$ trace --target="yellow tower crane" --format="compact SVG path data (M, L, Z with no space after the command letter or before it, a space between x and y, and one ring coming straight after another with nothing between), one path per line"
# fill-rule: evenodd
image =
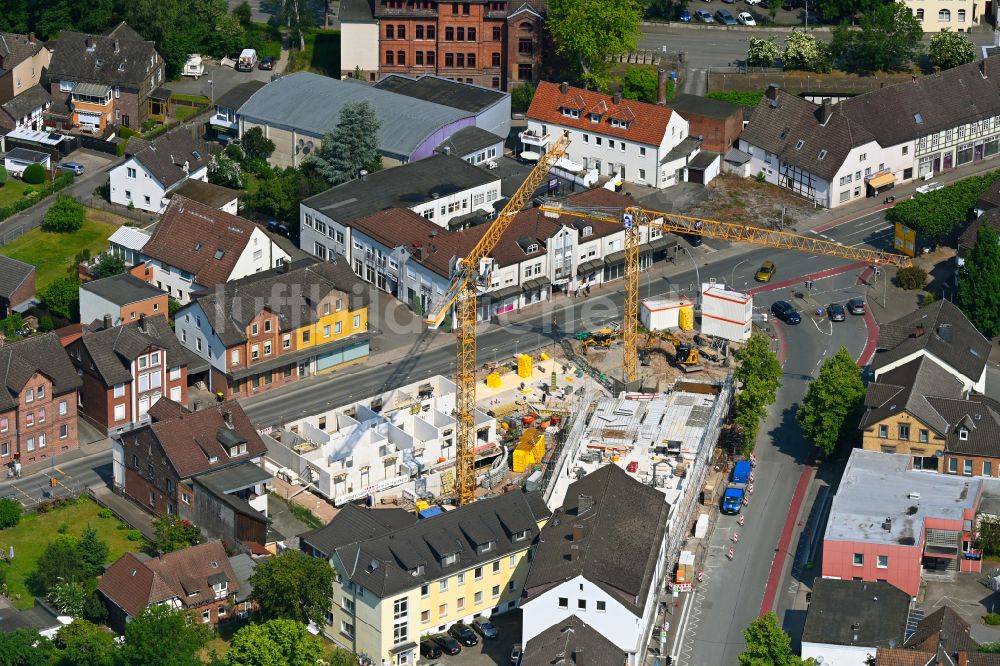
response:
M566 207L555 203L540 207L545 212L599 220L623 225L625 232L626 269L625 302L623 329L623 378L627 383L637 380L637 345L640 226L667 232L701 235L705 237L753 244L779 249L799 251L886 266L907 267L912 265L910 257L872 249L847 246L815 237L736 223L705 219L636 207L616 208Z
M424 321L430 328L435 329L441 324L453 305L455 309L456 357L456 403L455 407L457 426L456 498L460 506L474 501L475 481L474 466L476 434L475 427L477 354L476 347L477 289L489 288L492 263L488 257L520 211L530 199L556 162L565 155L570 141L567 131L555 141L541 158L469 254L456 262L452 279L444 296Z

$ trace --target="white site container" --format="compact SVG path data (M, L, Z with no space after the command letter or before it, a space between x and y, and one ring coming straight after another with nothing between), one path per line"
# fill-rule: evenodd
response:
M695 538L703 539L707 536L709 525L709 518L708 514L700 514L695 525L694 534Z
M750 338L752 324L753 299L751 294L726 289L723 285L706 283L702 285L702 310L701 333L723 338L732 341L743 342Z
M683 298L667 298L665 299L646 299L641 302L640 311L640 322L647 330L654 331L677 328L679 324L679 313L683 307L693 307L693 301Z

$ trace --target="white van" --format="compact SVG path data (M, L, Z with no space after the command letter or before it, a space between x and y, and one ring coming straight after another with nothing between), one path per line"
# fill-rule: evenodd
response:
M256 50L247 48L242 50L235 67L236 71L243 71L248 72L252 71L257 67L258 57Z

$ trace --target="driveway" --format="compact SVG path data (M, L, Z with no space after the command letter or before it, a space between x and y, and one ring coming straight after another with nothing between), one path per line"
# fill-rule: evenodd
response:
M497 639L486 641L481 639L478 645L470 647L464 647L459 655L453 656L443 656L433 660L420 658L417 663L422 666L430 666L437 663L443 666L508 666L510 662L510 655L513 647L516 643L520 643L522 611L516 610L504 614L495 616L490 620L497 626L499 635Z
M255 69L251 72L238 72L232 67L224 67L218 64L209 62L205 62L205 73L197 80L191 77L183 77L178 80L168 82L166 86L171 92L192 95L203 95L213 100L217 99L239 84L253 80L269 82L274 74L283 70L287 59L287 51L283 50L281 57L273 71Z

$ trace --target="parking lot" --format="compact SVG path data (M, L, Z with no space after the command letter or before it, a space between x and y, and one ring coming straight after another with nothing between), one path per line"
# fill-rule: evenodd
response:
M516 610L504 614L494 616L491 620L498 630L498 638L486 641L480 640L478 645L471 647L464 647L459 655L453 656L444 655L436 659L429 659L421 658L417 663L423 666L438 664L442 666L508 666L510 662L510 655L514 645L520 643L521 623L521 610Z

